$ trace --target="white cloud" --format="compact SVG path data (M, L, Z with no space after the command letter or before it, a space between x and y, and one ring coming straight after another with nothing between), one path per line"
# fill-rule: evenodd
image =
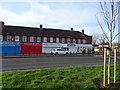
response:
M63 5L59 4L61 5L57 4L60 6L55 7L57 6L52 7L51 5L41 4L35 3L31 3L32 8L31 12L34 13L34 17L32 17L37 19L35 19L37 23L39 21L41 22L48 25L49 26L66 26L66 25L68 26L80 24L87 24L94 23L95 18L94 17L94 12L93 8L89 9L88 8L82 9L84 8L78 8L73 5L70 5L70 7L68 3L68 6Z
M9 23L18 24L23 23L27 23L28 19L26 18L24 14L22 14L20 15L13 12L11 12L2 8L0 8L0 12L1 10L0 15L0 20L6 21L4 22L7 23L11 24Z
M61 4L42 3L34 2L30 2L30 8L29 10L18 14L18 13L10 11L4 8L0 7L0 20L4 20L5 24L21 25L30 26L38 26L40 24L46 25L46 27L50 27L61 28L63 29L66 28L70 29L68 28L74 27L80 30L81 28L85 28L86 29L90 31L84 31L90 34L91 31L96 29L98 27L96 26L89 26L96 23L96 20L94 16L95 12L95 9L91 7L80 7L74 5L76 4L72 3L69 3L63 4L59 3Z
M110 2L110 0L29 0L29 2L97 2L101 1L102 2L107 1L105 2ZM28 2L28 0L0 0L0 2ZM119 1L117 0L113 0L117 2Z

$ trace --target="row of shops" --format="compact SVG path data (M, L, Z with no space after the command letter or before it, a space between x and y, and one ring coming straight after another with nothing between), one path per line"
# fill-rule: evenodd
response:
M81 52L85 51L85 53L91 53L92 45L90 44L75 44L67 43L69 44L55 43L24 43L16 42L18 43L12 42L1 42L0 45L0 54L38 54L47 53L51 53L54 49L59 48L61 48L67 50L71 53L83 53Z
M92 49L92 44L69 44L71 43L67 44L55 43L43 43L42 46L43 47L42 50L43 53L52 53L50 52L57 48L62 48L69 51L69 52L74 53L82 53L84 49L86 53L90 53Z

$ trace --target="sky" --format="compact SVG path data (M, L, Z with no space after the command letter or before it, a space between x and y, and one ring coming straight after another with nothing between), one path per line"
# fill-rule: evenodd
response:
M119 1L119 5L118 18L118 32L120 32L120 3ZM118 43L120 43L120 34L118 37Z
M61 29L70 30L70 28L74 28L74 30L79 31L80 31L83 29L84 29L86 34L91 35L94 33L102 33L102 31L99 26L95 16L96 15L100 12L98 11L99 5L99 3L97 2L87 2L89 1L83 2L79 2L75 1L67 2L62 1L60 2L53 1L47 2L36 0L38 1L28 1L24 2L19 0L16 2L13 0L9 2L7 1L3 2L5 1L0 2L0 21L4 21L5 25L9 25L26 26L35 27L39 27L40 24L42 24L44 28L54 28ZM99 18L100 20L101 22L101 18Z

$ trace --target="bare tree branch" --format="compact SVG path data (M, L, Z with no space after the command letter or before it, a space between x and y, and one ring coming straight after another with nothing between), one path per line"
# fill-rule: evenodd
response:
M100 12L102 16L103 20L107 27L111 35L110 34L110 39L107 37L106 36L107 36L104 29L101 24L97 17L96 16L99 25L105 35L105 38L106 37L108 41L112 43L113 39L114 41L113 37L116 38L116 35L114 35L115 30L117 21L118 13L118 3L117 3L115 8L115 4L114 0L110 0L110 2L109 6L112 8L110 9L109 10L107 5L109 4L107 4L105 0L103 1L105 2L101 2L99 3L100 5L100 9L98 9Z
M120 32L114 36L113 40L115 40L115 39L120 33Z
M109 43L109 40L107 36L107 35L104 30L97 17L96 15L96 18L101 29L102 29L103 33L108 41Z
M105 1L104 2L102 6L102 3L100 2L100 7L101 7L102 11L101 13L102 13L103 20L107 26L109 31L112 31L112 29L111 29L112 18L110 17L110 14L108 10L108 8L107 5ZM110 21L111 23L109 23ZM105 5L103 6L103 5Z

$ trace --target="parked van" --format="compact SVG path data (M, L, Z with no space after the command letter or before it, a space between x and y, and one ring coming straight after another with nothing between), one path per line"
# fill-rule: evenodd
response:
M54 49L51 53L55 55L63 54L66 55L68 54L68 51L60 48L56 48L58 49Z

